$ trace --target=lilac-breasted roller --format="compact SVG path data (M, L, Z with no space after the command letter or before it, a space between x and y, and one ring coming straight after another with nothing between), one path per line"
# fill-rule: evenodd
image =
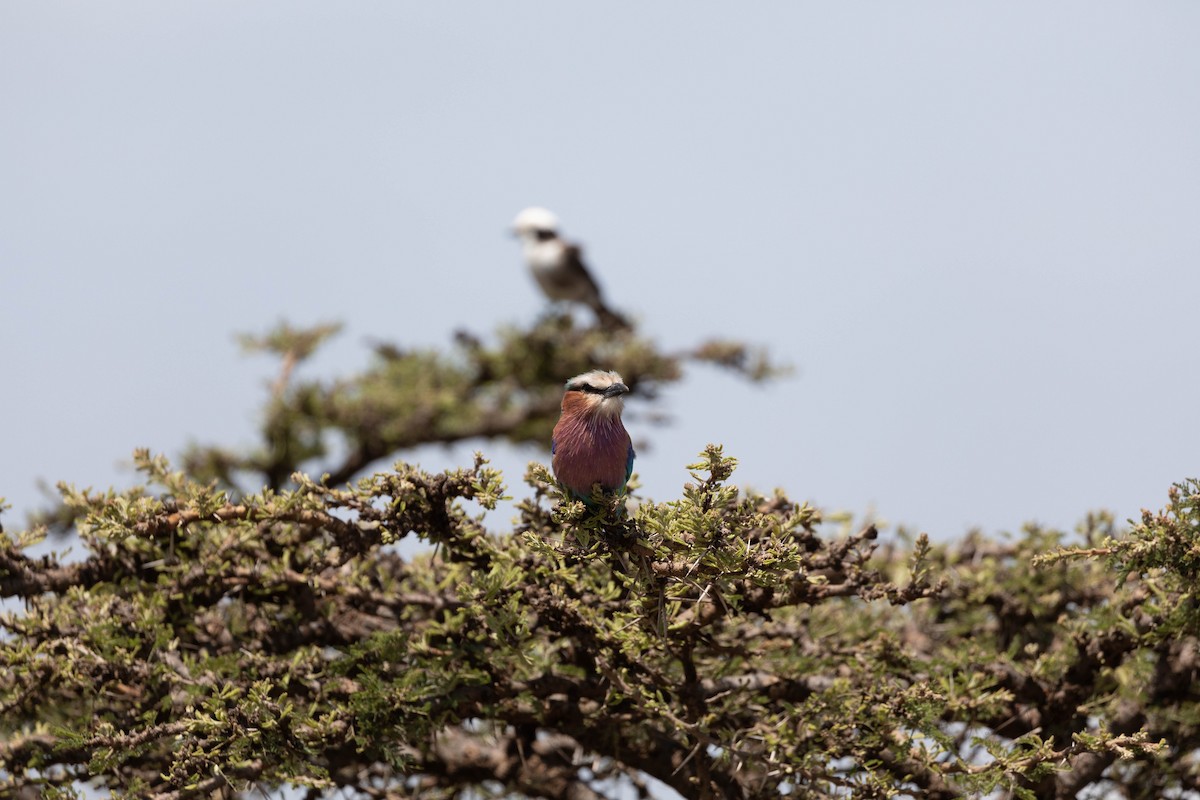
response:
M623 395L630 391L617 372L594 370L570 379L565 386L560 418L552 433L552 468L558 480L573 496L590 504L593 488L597 483L605 493L618 493L623 490L631 474L635 455L630 436L622 424Z

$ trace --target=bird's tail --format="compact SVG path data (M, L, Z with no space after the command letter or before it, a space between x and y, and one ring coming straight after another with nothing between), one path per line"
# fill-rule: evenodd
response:
M592 307L595 313L600 327L608 331L627 331L632 329L632 324L622 315L609 308L601 301L598 298L597 301Z

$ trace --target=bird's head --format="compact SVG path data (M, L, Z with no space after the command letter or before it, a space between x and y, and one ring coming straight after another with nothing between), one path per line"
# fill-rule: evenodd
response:
M623 396L631 391L619 374L613 371L593 370L577 376L566 382L563 403L564 410L571 406L590 413L598 413L608 416L619 416L623 407Z
M519 213L512 223L512 231L515 236L524 240L539 241L557 237L559 221L556 215L547 209L539 207L529 207Z

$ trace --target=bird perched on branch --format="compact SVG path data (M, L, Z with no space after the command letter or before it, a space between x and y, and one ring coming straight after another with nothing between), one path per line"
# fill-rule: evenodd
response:
M531 207L520 212L513 222L512 231L522 242L524 258L543 292L552 301L576 302L586 305L593 310L601 326L608 330L624 330L630 327L628 321L608 307L603 301L599 288L584 263L580 246L566 241L558 235L558 217L545 208Z
M618 494L622 492L632 472L635 455L630 436L622 424L623 396L630 391L617 372L594 370L570 379L565 386L561 415L552 433L552 465L555 476L571 495L592 506L593 487L597 485L605 493Z

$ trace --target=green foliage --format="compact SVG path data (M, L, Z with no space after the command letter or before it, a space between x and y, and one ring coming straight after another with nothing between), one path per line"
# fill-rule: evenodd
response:
M1104 514L1087 518L1073 548L1064 533L1031 527L1007 542L972 535L955 544L898 536L882 544L875 527L827 535L816 507L734 486L735 461L716 444L704 449L678 498L659 502L637 494L592 508L564 496L543 464L533 463L515 491L481 454L467 467L434 474L402 461L370 473L365 466L412 444L482 437L544 443L555 418L563 379L597 365L616 368L643 397L679 375L688 357L718 361L755 380L775 371L743 348L719 343L672 357L630 334L606 335L552 316L528 331L504 330L493 347L462 334L450 356L382 347L365 374L332 382L293 380L293 368L333 331L281 329L251 344L281 355L285 367L265 412L263 445L251 455L196 447L177 470L161 455L134 453L145 485L101 492L60 485L65 512L84 554L77 560L26 555L47 529L0 533L0 592L11 600L0 620L0 787L70 798L87 781L118 797L253 796L256 787L303 786L310 796L418 797L603 797L620 784L643 797L648 776L686 797L1076 797L1106 791L1148 798L1196 788L1200 724L1194 681L1200 663L1196 610L1200 484L1175 486L1166 510L1121 533ZM514 524L496 526L497 505L516 496ZM401 557L395 544L415 538L428 546L417 557Z

